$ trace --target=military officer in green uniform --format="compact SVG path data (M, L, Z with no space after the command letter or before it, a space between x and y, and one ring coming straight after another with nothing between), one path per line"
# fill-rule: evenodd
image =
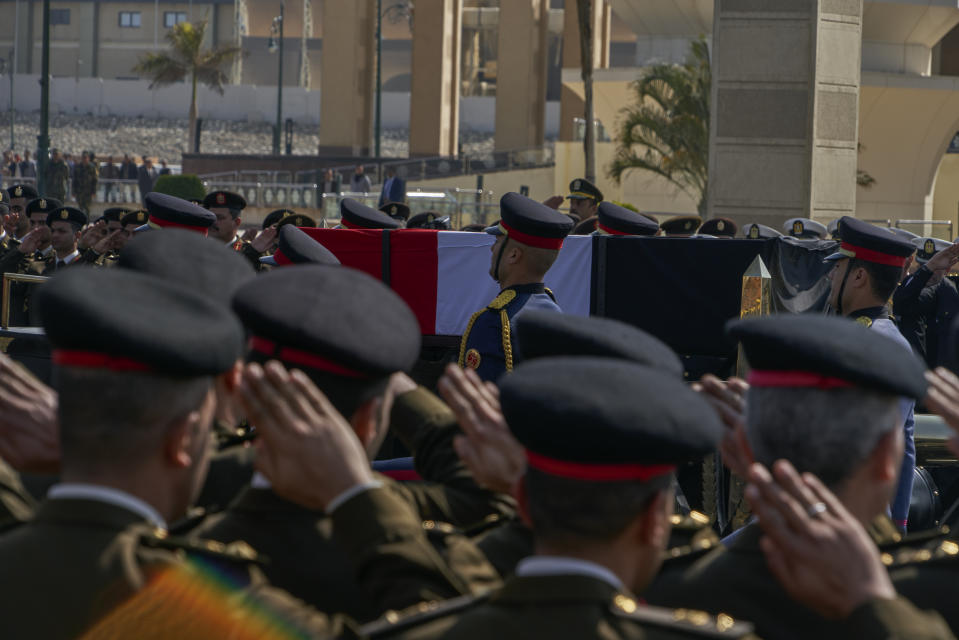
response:
M528 467L517 491L524 516L531 524L537 553L521 561L514 576L490 596L439 604L435 609L393 623L377 622L363 629L373 637L501 638L507 640L533 637L568 638L632 638L747 637L752 627L725 615L714 617L700 611L659 609L642 604L639 597L658 569L670 531L673 474L676 464L713 450L723 428L709 404L673 376L664 376L655 369L616 359L584 357L554 357L525 362L498 382L503 415L512 432L525 449Z
M501 291L487 307L473 314L462 336L458 361L460 366L475 369L482 380L494 381L504 372L513 369L513 343L511 335L511 321L525 309L561 310L551 293L542 282L546 274L557 258L565 238L572 229L573 223L569 218L542 204L516 193L507 193L500 199L501 221L485 230L496 238L491 251L490 275L501 287Z
M82 155L82 159L80 164L76 166L74 174L74 196L80 209L89 216L90 209L90 205L96 192L97 184L99 178L97 165L95 164L92 152L85 151Z
M88 632L95 637L160 637L199 638L223 635L269 637L280 632L297 637L320 637L338 632L338 624L265 583L255 567L257 556L248 546L184 540L169 536L166 524L185 512L204 477L216 404L213 381L241 373L235 368L246 340L238 320L221 304L149 275L122 270L75 270L58 275L41 290L38 303L58 371L61 483L52 487L33 520L0 539L0 558L6 575L0 606L5 633L11 637L73 638ZM266 440L261 468L281 495L331 515L336 532L356 544L344 546L374 603L403 606L415 603L418 593L447 585L453 570L436 557L420 522L403 502L376 484L354 436L315 387L273 365L266 374L257 366L242 372L245 408L261 427ZM282 390L295 388L309 400L309 407L274 386L276 379ZM36 602L43 600L44 615L36 616Z
M45 181L46 193L48 197L62 201L66 200L67 192L70 176L70 169L57 148L51 151L51 159L47 167L47 172Z
M420 334L418 322L403 301L380 282L358 271L320 266L302 266L296 269L278 269L244 284L235 294L233 307L251 334L249 361L264 362L273 359L302 370L323 390L351 425L372 460L389 429L410 447L423 482L399 483L378 475L377 482L412 506L421 519L433 523L428 528L440 554L470 568L469 578L443 592L429 594L429 599L457 596L479 587L498 584L498 576L472 545L445 545L446 522L465 527L492 514L512 515L513 500L476 486L453 450L452 441L457 432L452 414L440 400L399 372L409 371L419 354ZM278 497L264 477L258 475L222 515L207 520L198 531L199 536L227 542L243 540L274 561L265 571L272 582L288 590L320 610L346 612L358 619L370 619L379 613L364 596L338 540L333 539L331 519ZM381 407L393 407L386 415Z
M898 410L899 397L921 398L925 393L924 365L892 339L841 318L787 314L733 323L728 334L740 342L751 367L746 410L746 434L756 461L770 467L775 460L787 459L802 472L810 472L835 491L846 508L865 526L882 517L879 544L896 544L900 535L885 514L896 489L904 445ZM843 623L827 619L791 600L768 567L760 546L761 528L754 522L737 531L722 547L713 550L689 566L662 573L646 593L649 602L664 606L694 606L714 613L723 612L752 621L761 638L810 638L843 635ZM857 637L847 630L845 637Z

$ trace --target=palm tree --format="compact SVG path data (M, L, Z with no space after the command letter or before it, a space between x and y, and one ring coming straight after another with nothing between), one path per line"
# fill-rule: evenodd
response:
M166 86L182 81L189 77L192 85L189 115L189 133L187 149L192 149L194 144L197 120L197 87L200 82L223 95L223 85L227 78L222 68L231 63L242 49L235 46L221 46L214 49L203 49L202 46L207 26L206 20L197 23L183 22L176 25L167 33L166 38L170 45L170 50L166 52L148 53L140 57L132 71L149 77L151 81L150 88Z
M623 120L617 132L617 153L607 175L619 182L630 169L641 169L660 175L697 201L700 215L705 215L708 183L711 72L708 45L702 38L692 43L690 55L684 65L663 64L651 67L632 85L637 101L622 110Z

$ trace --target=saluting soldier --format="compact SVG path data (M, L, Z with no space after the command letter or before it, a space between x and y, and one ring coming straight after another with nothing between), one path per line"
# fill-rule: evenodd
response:
M206 195L202 202L202 206L216 215L216 221L209 230L209 236L229 245L236 251L242 251L244 243L240 238L238 233L242 220L241 216L248 203L241 195L227 191L215 191Z
M115 263L118 252L125 242L122 220L125 215L130 214L130 210L122 207L113 207L105 210L102 216L83 232L78 243L78 248L81 253L79 260L84 263L96 266L101 266Z
M501 287L500 293L487 307L473 314L462 337L458 361L460 366L475 369L482 380L494 381L504 372L513 369L513 343L511 333L511 323L514 317L525 309L560 310L552 293L543 283L546 274L557 258L565 238L573 228L571 219L546 206L516 193L506 193L500 203L502 219L494 226L487 228L486 232L497 237L491 248L491 266L489 274Z
M912 243L883 229L845 215L839 222L840 246L837 252L830 255L825 260L836 264L830 275L829 306L839 314L852 319L896 341L906 350L911 350L909 343L891 319L888 304L902 277L905 264L915 251ZM892 519L901 530L906 531L915 464L914 423L914 400L903 399L900 408L902 426L905 436L905 452L899 477L899 486L891 507Z
M899 544L900 536L884 513L896 491L904 444L899 412L899 397L922 398L927 387L921 362L889 337L840 318L786 314L732 323L728 335L740 342L751 369L745 414L745 432L754 460L768 467L776 460L787 459L801 472L811 473L836 492L839 499L864 527L873 525L874 541L884 546ZM645 594L651 603L664 606L692 606L715 613L722 612L754 622L760 638L865 637L846 627L847 622L828 620L790 598L769 567L760 545L762 530L755 521L736 532L722 545L680 570L664 572Z
M21 219L26 220L32 229L22 237L21 242L0 257L0 273L14 273L30 275L46 275L53 252L51 244L51 230L47 223L48 216L53 212L61 209L62 205L59 201L38 197L27 204ZM12 282L10 290L10 324L18 326L36 326L38 319L31 311L30 299L35 287L32 283Z
M569 201L569 210L570 214L576 216L581 221L597 215L598 206L604 199L602 192L591 182L583 178L578 178L571 181L569 188L570 192L567 198Z
M437 605L434 609L389 622L369 624L361 630L374 638L401 637L434 638L629 638L746 637L752 628L726 615L714 617L700 611L663 609L647 606L638 599L659 567L670 529L673 474L677 464L713 450L723 428L709 404L675 377L632 363L606 358L566 357L539 359L522 364L498 382L502 411L511 431L524 448L529 463L518 489L520 506L532 529L537 554L523 560L501 589L484 598L466 598Z
M76 208L70 207L62 207L51 212L47 216L46 223L50 230L52 253L48 259L42 275L49 276L62 269L76 263L80 255L78 244L81 230L88 220L86 213Z
M467 526L492 514L512 515L512 499L477 487L454 452L455 421L442 402L400 372L410 370L419 353L419 324L404 302L383 284L359 271L317 265L271 271L241 286L234 298L234 309L248 329L251 348L247 360L260 363L275 360L305 372L348 420L371 460L390 429L414 452L416 467L425 482L401 484L375 474L376 482L411 505L422 520L434 523L428 527L444 557L453 565L467 568L443 590L421 593L422 599L437 599L469 593L477 587L498 584L498 576L475 548L456 545L449 549L442 545L442 535L449 532L437 521ZM383 613L365 596L343 549L346 544L360 551L370 541L362 534L348 540L333 538L331 519L279 497L265 478L258 474L223 514L208 520L198 531L200 536L227 542L243 540L274 561L265 571L271 580L324 612L343 611L363 620ZM392 406L389 415L381 408Z

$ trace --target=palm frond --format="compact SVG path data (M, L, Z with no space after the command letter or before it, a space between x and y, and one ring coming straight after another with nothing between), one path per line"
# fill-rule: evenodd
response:
M133 67L133 71L149 77L151 81L150 88L169 85L183 80L187 73L187 67L180 61L166 53L147 53L139 58L138 63Z

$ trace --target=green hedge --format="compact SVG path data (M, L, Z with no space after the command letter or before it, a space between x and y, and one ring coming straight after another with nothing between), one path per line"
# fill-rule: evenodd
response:
M205 189L200 179L196 175L188 174L181 175L167 174L159 177L154 184L153 191L170 195L187 200L195 199L202 201L206 194Z

